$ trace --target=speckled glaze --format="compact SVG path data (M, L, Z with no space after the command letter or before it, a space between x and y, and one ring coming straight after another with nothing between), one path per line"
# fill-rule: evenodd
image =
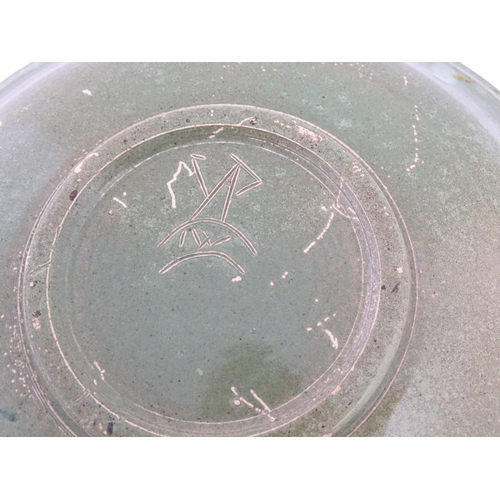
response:
M0 86L0 255L4 264L0 289L0 436L81 435L111 436L164 435L370 436L379 435L498 435L499 338L497 334L500 255L498 219L500 106L497 91L463 66L452 64L284 63L159 64L54 64L29 66Z

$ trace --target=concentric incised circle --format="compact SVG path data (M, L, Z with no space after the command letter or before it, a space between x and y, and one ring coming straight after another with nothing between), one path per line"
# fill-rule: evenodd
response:
M413 324L415 275L409 241L400 214L367 165L343 143L310 123L278 112L248 106L220 105L187 108L159 115L132 126L104 142L74 167L47 202L28 241L20 281L20 307L26 348L37 392L67 434L160 435L230 435L347 433L374 405L400 364Z

